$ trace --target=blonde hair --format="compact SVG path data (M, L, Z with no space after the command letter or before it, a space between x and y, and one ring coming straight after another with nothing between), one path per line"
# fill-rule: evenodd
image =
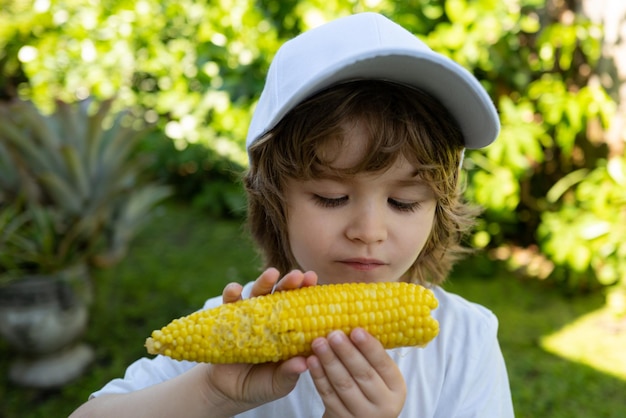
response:
M266 266L272 266L284 273L299 267L291 251L287 230L287 210L283 193L286 178L311 179L328 172L330 163L319 150L329 141L344 141L343 126L345 122L358 121L365 124L369 134L364 157L352 167L340 170L333 168L333 174L347 177L359 172L375 172L387 170L401 154L418 169L418 176L432 188L437 202L433 227L424 249L407 272L408 279L413 282L438 284L444 281L454 264L467 250L461 244L462 238L473 224L477 211L462 200L459 184L459 169L463 153L463 137L456 123L441 104L423 91L386 81L364 80L346 83L332 87L302 102L283 118L278 125L249 147L250 167L244 178L245 187L248 194L248 226L252 236L260 248Z

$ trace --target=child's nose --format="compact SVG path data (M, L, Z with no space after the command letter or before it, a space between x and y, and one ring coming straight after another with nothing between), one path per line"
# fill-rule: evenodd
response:
M354 210L350 221L346 230L346 236L351 240L355 240L360 241L366 244L370 244L383 241L387 238L387 228L385 220L384 211L374 205L368 204Z

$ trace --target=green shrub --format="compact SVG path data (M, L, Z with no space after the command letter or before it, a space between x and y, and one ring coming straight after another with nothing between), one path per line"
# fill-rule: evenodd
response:
M599 216L589 207L567 199L550 200L547 195L570 179L569 173L601 171L608 154L603 135L615 111L615 102L605 91L595 70L602 53L603 28L578 15L571 2L549 2L545 0L421 0L364 2L349 0L275 2L267 0L223 0L205 3L196 0L124 2L114 1L100 5L84 0L67 0L55 2L4 2L0 14L0 98L20 96L45 106L55 96L74 99L91 95L102 98L117 94L121 106L133 108L167 138L167 143L151 144L157 155L156 173L174 184L180 197L214 213L239 216L244 205L235 173L247 164L244 143L248 122L271 58L282 41L321 22L341 15L368 10L384 13L423 38L429 45L466 66L479 78L497 104L503 123L501 138L486 150L467 152L468 196L486 208L473 240L476 246L491 249L504 246L538 248L558 266L554 279L569 281L593 280L588 274L597 275L602 283L610 283L616 268L589 264L591 270L581 269L582 262L554 242L557 233L583 219ZM580 240L576 251L595 252L596 240ZM607 182L603 187L620 187L618 183Z
M615 159L609 164L602 160L593 171L581 170L570 173L554 185L547 195L548 201L555 205L555 209L542 212L542 223L538 231L542 244L542 249L557 266L559 275L571 286L587 287L597 282L603 285L615 285L626 276L626 191L626 158Z
M148 140L145 146L155 156L152 168L153 173L160 181L171 185L177 198L191 202L196 207L205 211L212 217L241 218L245 215L246 207L246 198L240 181L244 168L236 162L221 157L210 148L199 144L190 144L180 151L175 148L173 142L163 137Z

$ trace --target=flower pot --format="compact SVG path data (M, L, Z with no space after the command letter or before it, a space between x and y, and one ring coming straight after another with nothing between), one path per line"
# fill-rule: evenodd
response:
M12 381L23 386L42 388L50 388L62 386L81 375L92 361L95 353L89 346L81 343L80 339L88 323L88 310L92 295L88 270L85 266L79 265L61 272L49 275L33 275L25 276L0 287L0 336L6 339L17 355L10 367L9 376Z

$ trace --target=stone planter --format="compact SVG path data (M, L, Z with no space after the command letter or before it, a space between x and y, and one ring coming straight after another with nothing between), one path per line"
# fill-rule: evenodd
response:
M81 265L49 276L39 275L27 276L0 287L0 336L7 340L16 353L16 359L11 363L9 374L11 381L24 386L40 388L52 388L61 386L80 376L93 360L94 354L91 348L79 341L88 323L88 310L92 296L89 273L87 268Z

